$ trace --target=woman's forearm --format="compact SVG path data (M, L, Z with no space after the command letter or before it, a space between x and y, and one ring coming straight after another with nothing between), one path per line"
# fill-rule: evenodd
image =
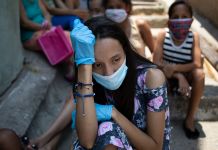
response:
M51 22L51 16L48 10L47 4L42 0L39 0L39 4L40 8L42 11L44 18L50 22Z
M162 143L157 143L154 138L153 138L147 134L143 132L139 129L131 122L124 116L118 111L114 108L113 107L112 117L115 122L120 125L121 128L123 129L131 143L132 143L137 150L142 150L140 149L147 150L154 150L152 149L158 150L162 148Z
M52 8L48 8L48 11L53 15L72 15L71 12L71 10L67 8L65 9L60 8L56 8L50 7Z
M58 8L62 8L66 9L67 7L65 3L61 0L54 0L54 1Z
M76 97L77 102L76 109L76 125L77 133L79 138L80 144L89 149L90 147L91 149L94 144L97 133L97 129L98 127L97 122L95 109L94 102L94 97L92 96L87 97L83 98L79 96ZM78 68L78 82L85 83L83 84L88 84L92 83L92 65L80 65ZM81 95L93 94L93 90L92 86L78 86L77 88L77 92Z
M21 27L28 30L37 31L42 30L42 25L40 24L35 23L29 20L22 21L21 19Z
M185 72L189 72L193 70L195 68L196 68L194 63L189 63L187 64L176 64L174 68L175 68L175 72L180 72L184 73Z

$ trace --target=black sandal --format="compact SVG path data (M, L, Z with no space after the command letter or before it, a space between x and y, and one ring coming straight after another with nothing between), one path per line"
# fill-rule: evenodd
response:
M195 130L193 131L186 127L185 122L184 120L183 125L183 129L187 138L191 139L195 139L199 138L200 134L200 133L195 127Z
M30 141L29 143L29 139L28 136L25 135L20 138L22 143L25 147L29 145ZM37 145L33 144L32 143L31 148L34 150L38 150L38 149Z

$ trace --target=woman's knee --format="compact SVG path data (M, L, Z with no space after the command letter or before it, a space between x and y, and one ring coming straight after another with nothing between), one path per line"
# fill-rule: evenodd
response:
M6 149L14 147L17 150L21 149L21 148L22 144L21 146L20 140L16 133L12 130L8 129L0 129L0 149Z
M45 33L50 31L38 31L36 32L35 32L31 38L32 39L30 39L27 41L23 43L24 48L27 49L35 51L41 51L42 50L40 45L39 44L38 39Z
M204 80L205 76L205 74L203 70L204 69L195 69L192 73L192 80L193 80L197 81L195 80L200 81Z
M31 39L23 43L23 47L28 50L37 51L41 51L41 48L38 43L36 39Z
M0 129L0 134L1 132L0 137L1 141L3 139L7 139L12 137L16 137L17 136L15 132L13 130L9 129Z

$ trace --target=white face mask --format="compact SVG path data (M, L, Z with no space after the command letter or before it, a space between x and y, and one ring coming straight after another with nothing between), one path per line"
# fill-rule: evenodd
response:
M96 81L97 82L106 88L110 90L114 90L118 89L121 85L126 76L128 67L126 65L126 58L123 63L118 70L111 75L107 76L104 76L100 74L92 72L93 77Z
M105 14L108 18L117 23L122 23L127 17L127 12L123 9L106 9Z

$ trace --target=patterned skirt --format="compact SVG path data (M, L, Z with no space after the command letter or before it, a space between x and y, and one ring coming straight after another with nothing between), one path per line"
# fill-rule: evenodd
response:
M93 150L100 150L104 149L104 147L110 144L115 146L119 149L117 150L133 150L133 148L130 144L124 132L119 125L111 121L106 121L108 122L102 122L99 126L97 138L95 144L93 148ZM86 150L80 144L78 140L76 140L73 144L74 150Z

